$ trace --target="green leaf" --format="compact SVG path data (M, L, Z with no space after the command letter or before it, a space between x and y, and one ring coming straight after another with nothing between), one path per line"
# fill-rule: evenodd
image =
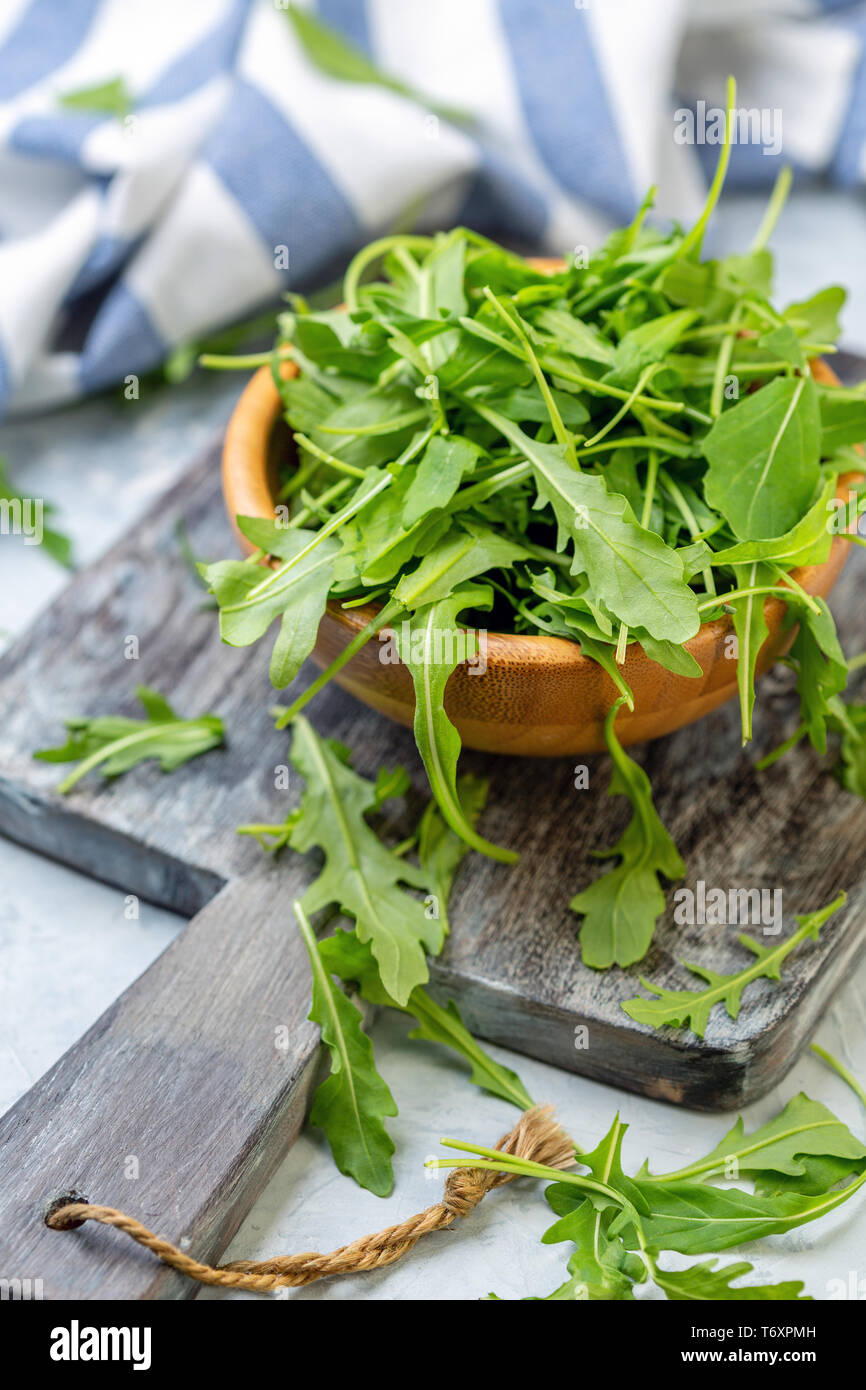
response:
M656 1263L653 1269L653 1280L666 1294L668 1299L678 1301L719 1301L738 1300L761 1301L809 1301L809 1296L802 1296L803 1281L792 1281L771 1285L741 1285L733 1289L733 1281L753 1272L753 1265L744 1261L717 1268L715 1259L675 1271L662 1270Z
M441 922L427 916L423 905L400 885L426 889L424 874L387 850L364 818L377 804L376 788L345 764L302 716L295 717L291 761L307 782L299 817L291 830L290 847L302 853L316 846L324 852L324 866L302 900L303 909L311 914L333 903L355 918L359 940L371 943L386 991L399 1004L404 1006L414 988L428 978L425 950L438 954L444 941Z
M399 1008L417 1018L419 1027L410 1033L410 1038L427 1040L446 1047L464 1059L471 1067L471 1080L482 1089L503 1099L523 1110L534 1104L516 1073L496 1061L485 1052L465 1027L453 1001L442 1007L420 986L414 988L406 1005L399 1005L385 990L369 946L361 943L355 933L338 929L333 936L320 942L319 949L326 968L345 981L354 982L365 999L376 1005Z
M337 31L324 23L310 11L292 3L284 10L309 60L324 74L339 81L377 86L407 98L442 115L447 120L466 124L473 119L464 111L432 102L399 79L384 72L371 63L362 51L352 45Z
M645 1164L638 1176L638 1180L662 1183L690 1178L705 1178L712 1174L737 1177L740 1173L766 1171L800 1177L807 1173L804 1161L805 1156L829 1156L844 1162L846 1173L852 1171L852 1163L866 1158L866 1149L842 1122L823 1105L800 1092L787 1103L782 1111L765 1124L748 1134L741 1116L710 1153L679 1170L661 1175L651 1175Z
M402 519L405 527L410 527L435 508L445 507L453 496L464 477L474 469L480 450L477 443L454 434L445 437L437 435L431 439L412 477L403 510Z
M745 541L710 554L709 562L713 567L739 565L773 561L787 569L807 564L820 564L827 560L833 537L829 528L830 506L835 495L836 486L835 477L829 476L824 479L816 500L795 525L783 536L762 540Z
M700 624L696 597L684 580L682 559L657 534L640 527L625 497L607 493L603 477L574 470L566 461L561 445L541 444L504 417L480 405L475 408L504 434L532 465L540 501L551 504L559 526L558 549L570 541L574 549L572 573L586 573L594 593L612 615L629 626L641 626L653 637L682 643L696 633Z
M643 1238L650 1249L669 1250L685 1254L697 1254L717 1252L754 1240L781 1233L820 1218L846 1201L866 1180L866 1172L845 1189L813 1196L792 1192L769 1198L734 1188L720 1188L698 1182L672 1182L656 1186L639 1182L635 1183L648 1207L640 1216ZM623 1220L622 1233L626 1244L634 1248L638 1239Z
M494 1061L478 1044L464 1025L454 1000L450 1000L446 1007L439 1006L423 989L417 988L409 999L408 1010L418 1019L419 1027L411 1031L410 1038L425 1040L449 1047L469 1063L471 1070L471 1081L482 1089L505 1100L524 1111L534 1104L516 1073L512 1070Z
M839 759L836 769L836 774L842 786L851 793L866 798L866 704L843 704L841 711L836 710L829 726L841 735Z
M570 908L585 917L580 933L583 963L599 970L616 963L624 967L642 958L650 946L656 921L665 908L665 897L659 882L660 873L673 880L685 874L685 865L654 807L647 773L626 754L615 735L615 721L622 699L613 706L605 722L605 739L614 764L609 795L625 794L632 804L633 816L621 838L604 856L619 856L622 862L572 899Z
M427 876L428 884L438 900L439 913L445 934L449 932L447 907L454 879L461 863L469 851L469 846L446 822L435 800L431 800L425 809L418 826L418 858L423 873ZM467 773L457 779L457 793L464 820L474 827L486 803L488 788L487 780Z
M132 111L133 102L125 81L121 75L113 79L61 94L58 99L60 105L69 109L111 115L121 120Z
M830 457L840 448L860 444L866 441L866 396L839 388L827 387L820 390L820 405L822 432L821 453L824 458Z
M812 379L791 377L774 381L741 399L718 418L702 443L709 467L705 483L706 500L723 515L739 539L750 540L777 536L792 529L808 509L819 485L820 423L817 389Z
M822 754L826 752L828 723L839 713L839 703L835 698L847 687L848 667L837 636L834 619L824 599L816 598L818 613L804 607L801 613L798 633L791 648L790 657L797 669L797 690L800 697L801 717L813 746Z
M660 362L674 347L683 335L697 320L698 314L692 309L679 309L670 313L658 316L626 332L615 348L611 371L605 376L604 381L628 388L633 387L644 368L650 364Z
M417 609L395 634L401 659L411 674L415 692L414 733L433 795L448 826L469 846L490 857L508 863L516 861L516 853L494 845L479 835L465 816L457 790L457 765L461 748L460 736L445 712L444 698L447 682L459 662L475 655L477 638L457 628L457 615L467 607L488 607L491 600L489 589L465 586L447 597Z
M817 940L820 929L846 902L846 893L840 893L831 903L816 912L796 917L798 928L790 937L774 946L765 947L746 934L740 934L737 940L757 957L753 963L740 971L728 975L720 974L698 964L682 961L687 969L708 983L705 988L694 990L669 990L640 977L641 984L656 997L650 999L638 996L622 1003L622 1008L634 1020L657 1028L661 1026L688 1027L698 1036L703 1038L712 1008L723 1001L730 1017L737 1018L744 988L754 980L761 978L780 979L782 962L807 937Z
M784 311L783 317L793 325L801 337L814 343L835 343L841 334L838 317L847 297L846 291L837 285L820 290L808 300L790 304Z
M782 1174L771 1170L755 1174L755 1191L762 1195L774 1196L790 1192L799 1192L814 1195L829 1191L845 1178L862 1173L866 1168L866 1161L845 1159L824 1155L820 1156L803 1156L801 1163L804 1172L799 1175Z
M548 334L555 342L558 349L580 359L610 366L614 359L614 346L594 326L563 310L552 308L545 308L534 315L534 325Z
M68 569L73 568L72 543L68 536L44 524L44 518L52 516L56 508L42 499L25 498L13 485L9 478L6 460L0 455L0 516L6 521L2 534L7 534L11 529L8 518L14 516L14 509L20 509L21 528L25 538L25 544L38 544L55 562ZM29 524L26 531L23 523L29 518Z
M393 597L410 610L435 603L447 598L462 584L492 569L510 566L515 559L528 557L525 548L516 542L495 532L489 527L473 524L465 530L456 531L442 539L423 559L415 570L403 576L394 589Z
M224 726L219 716L208 714L192 719L180 719L162 695L144 686L138 686L136 693L147 714L145 721L117 716L77 717L65 720L71 736L63 746L35 751L33 758L50 762L78 762L78 767L57 785L56 790L63 795L92 770L99 767L105 778L117 777L146 759L158 759L162 772L169 772L224 742Z
M605 1213L594 1208L591 1202L584 1200L567 1216L555 1224L556 1240L571 1240L577 1247L568 1262L569 1279L546 1297L546 1301L633 1301L633 1286L646 1280L646 1271L642 1261L626 1249L620 1237L609 1238L606 1231Z
M313 931L299 902L292 904L309 956L312 972L312 1004L308 1018L320 1026L323 1042L330 1052L331 1074L316 1090L309 1121L325 1131L338 1169L378 1196L388 1196L393 1186L391 1155L395 1146L385 1128L384 1117L396 1115L398 1110L389 1089L376 1070L371 1041L363 1031L361 1013L332 982L320 956Z
M265 570L248 562L224 561L199 567L209 587L216 596L220 611L220 634L223 641L232 646L248 646L262 636L276 618L281 618L281 628L271 657L270 676L274 688L282 688L292 680L315 645L319 624L324 613L339 548L337 542L329 538L319 541L317 532L283 529L281 535L271 536L271 553L282 555L283 563L277 570ZM252 536L259 537L266 526L248 527Z
M742 742L746 744L752 738L752 721L755 698L755 677L757 660L769 631L765 616L765 596L761 594L750 594L730 603L737 645L737 680L740 703ZM770 567L756 563L733 567L737 587L751 588L774 582Z

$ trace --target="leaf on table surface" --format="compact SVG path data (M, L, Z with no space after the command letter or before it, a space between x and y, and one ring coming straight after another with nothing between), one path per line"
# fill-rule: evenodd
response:
M864 1173L846 1188L813 1196L790 1191L773 1197L750 1193L736 1188L722 1188L699 1182L671 1182L655 1185L640 1181L635 1183L647 1207L640 1214L643 1237L649 1248L688 1254L712 1253L774 1234L778 1234L820 1218L846 1201L866 1179ZM622 1235L626 1245L634 1249L637 1237L626 1213L613 1223L612 1230Z
M633 1286L646 1280L646 1269L641 1259L626 1249L620 1237L609 1237L605 1228L610 1225L609 1216L584 1199L566 1216L556 1223L556 1241L572 1241L577 1247L568 1262L569 1279L546 1297L545 1301L581 1301L634 1300ZM547 1243L549 1233L542 1238Z
M672 1173L651 1176L646 1161L637 1177L638 1181L651 1180L661 1182L720 1174L736 1176L740 1173L769 1171L798 1178L807 1174L804 1159L808 1156L825 1156L840 1160L848 1173L852 1171L852 1164L866 1158L866 1148L826 1106L800 1092L787 1103L782 1111L765 1124L747 1134L742 1116L738 1117L731 1129L707 1155Z
M140 720L119 716L72 717L65 722L71 736L63 746L36 751L32 757L43 761L59 763L77 761L79 766L57 785L56 790L63 795L89 772L98 767L106 779L118 776L145 760L158 759L162 772L169 772L224 742L224 726L219 716L208 714L190 719L179 718L163 696L148 687L138 686L135 692L146 713L146 719Z
M309 1121L324 1129L338 1169L378 1196L388 1196L394 1184L391 1157L395 1147L384 1125L385 1117L399 1113L389 1089L375 1068L372 1043L363 1030L361 1013L332 981L320 955L314 934L299 902L292 905L306 946L312 970L312 1003L308 1019L319 1024L323 1042L330 1052L331 1074L316 1090Z
M816 912L796 917L798 928L790 937L774 946L766 947L745 934L740 934L737 940L757 957L753 963L732 974L720 974L696 963L682 962L691 972L707 982L704 988L695 990L672 990L653 984L641 975L640 983L656 997L650 999L640 996L624 1001L620 1007L635 1021L653 1026L689 1027L699 1038L704 1036L711 1011L716 1004L724 1003L730 1017L736 1019L740 1008L742 993L746 985L759 978L780 979L782 962L807 936L817 941L821 926L844 905L847 896L841 892L831 903Z
M420 986L416 986L405 1004L400 1006L384 989L375 960L369 946L359 941L355 933L338 928L334 935L319 942L319 950L327 970L346 981L355 983L363 997L373 1004L397 1008L416 1017L419 1026L410 1033L410 1038L427 1040L449 1048L468 1063L471 1069L471 1080L482 1089L503 1099L523 1110L534 1104L516 1073L487 1054L466 1028L453 1001L442 1007Z
M804 1283L798 1280L769 1285L740 1285L732 1287L733 1281L753 1272L755 1266L743 1260L716 1269L716 1259L693 1265L683 1270L667 1271L654 1264L653 1280L665 1293L668 1299L675 1301L729 1301L733 1300L764 1301L810 1301L811 1296L803 1295Z
M307 783L299 815L291 830L290 846L301 853L318 846L325 855L323 868L301 901L308 914L334 903L355 919L359 940L371 943L386 991L400 1006L405 1004L413 988L428 978L425 950L438 954L444 939L441 921L427 916L423 903L409 893L403 885L426 890L426 879L422 872L388 850L364 818L377 805L376 787L347 766L301 715L296 717L290 758Z
M56 509L42 498L38 499L26 497L14 487L9 477L5 459L0 455L0 510L8 517L13 516L13 508L19 509L19 526L25 544L38 544L55 562L68 569L73 568L71 539L61 532L44 524L44 519L53 515ZM11 528L7 520L6 534Z
M628 796L633 809L632 819L617 843L602 853L604 857L619 856L622 862L573 898L569 906L584 917L580 930L582 960L592 968L604 969L615 963L624 967L642 958L650 946L656 920L665 909L665 897L659 882L659 874L673 880L685 874L685 866L674 843L654 808L649 780L644 770L625 753L615 734L615 721L622 699L613 706L605 722L605 738L614 765L608 794Z

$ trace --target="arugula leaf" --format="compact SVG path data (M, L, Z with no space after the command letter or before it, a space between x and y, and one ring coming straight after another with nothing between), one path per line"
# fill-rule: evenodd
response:
M491 600L489 588L463 587L444 599L419 607L395 634L401 659L410 671L415 689L415 709L414 728L416 743L424 763L433 795L447 824L467 845L492 858L508 863L517 861L517 854L492 844L477 833L464 814L457 790L457 764L461 747L460 736L445 712L444 697L447 682L462 656L456 622L458 614L467 607L488 607ZM475 654L476 640L472 637L472 651L465 654L467 659Z
M44 517L53 515L55 508L43 500L41 504L43 521L41 528L41 537L37 542L47 554L60 565L68 569L73 568L72 543L69 537L56 529L44 525ZM0 455L0 516L6 518L11 512L12 507L25 508L32 503L33 499L27 499L14 487L9 477L6 460ZM3 534L7 534L8 524L4 527ZM36 541L36 533L34 529L32 540Z
M438 901L439 915L446 936L449 932L447 907L454 879L461 863L470 849L467 843L448 826L435 801L431 800L425 809L418 826L418 857L421 868ZM467 773L457 779L456 789L464 820L474 827L486 803L488 788L487 780Z
M753 1265L744 1261L730 1264L717 1269L717 1260L713 1259L676 1271L663 1270L656 1262L653 1266L653 1281L665 1292L668 1299L678 1301L719 1301L726 1300L775 1301L809 1301L811 1296L802 1294L804 1286L802 1281L790 1281L772 1285L743 1285L732 1287L733 1281L753 1272Z
M324 867L301 901L305 911L311 914L333 903L355 918L359 940L370 943L386 990L401 1005L405 1004L413 988L428 978L425 950L438 954L444 938L441 922L426 915L422 904L400 885L423 889L428 885L422 872L389 852L364 818L377 802L375 787L348 767L302 716L296 716L290 759L307 783L298 819L291 828L289 844L300 853L317 846L324 852Z
M803 1284L734 1286L732 1282L753 1269L746 1262L717 1268L714 1260L673 1272L662 1268L659 1257L663 1252L710 1253L812 1222L846 1202L866 1183L866 1151L831 1113L801 1095L758 1131L746 1136L740 1121L705 1160L698 1160L679 1172L652 1176L645 1165L634 1179L623 1173L621 1153L625 1127L617 1114L607 1134L590 1154L576 1150L575 1162L590 1174L569 1172L480 1146L444 1139L444 1146L463 1151L460 1159L430 1160L429 1167L462 1167L473 1154L473 1167L509 1175L553 1179L544 1194L559 1219L543 1236L544 1243L572 1240L578 1245L568 1264L572 1277L551 1295L551 1299L631 1299L634 1283L649 1275L670 1299L768 1300L797 1299ZM724 1151L729 1143L742 1156L744 1172L752 1165L766 1190L716 1187L706 1180L731 1157ZM845 1067L817 1044L812 1047L866 1104L866 1091ZM854 1166L859 1175L841 1190L832 1186ZM802 1167L802 1174L761 1169L773 1161L788 1169ZM820 1190L800 1191L795 1184L822 1182ZM829 1148L830 1154L798 1152L800 1147ZM630 1260L628 1251L640 1252Z
M406 497L402 517L404 526L410 527L435 508L447 506L464 477L474 469L481 449L476 443L453 433L446 438L438 435L431 439L417 466Z
M840 448L860 444L866 441L866 397L860 391L835 388L826 388L820 391L820 405L822 432L821 452L823 457L830 457Z
M814 912L795 917L799 927L789 938L771 947L766 947L747 934L740 934L737 940L758 958L751 965L733 974L720 974L698 964L682 961L687 969L708 983L705 988L696 990L672 990L653 984L641 975L639 982L656 997L649 1000L640 995L623 1002L621 1007L634 1020L657 1028L661 1026L688 1027L699 1037L703 1038L712 1008L723 1001L730 1017L738 1018L743 988L758 978L781 979L781 965L790 953L807 937L817 941L821 926L845 904L846 894L842 891L830 904Z
M765 595L751 593L730 603L733 614L733 622L737 643L737 680L740 704L742 739L744 745L751 740L753 711L756 694L755 686L756 666L759 655L769 631L765 616ZM735 565L733 569L739 587L750 589L773 582L773 572L769 566L756 563Z
M347 41L338 31L327 25L310 11L295 4L290 4L284 11L309 59L323 73L336 80L378 86L407 98L438 113L447 120L462 124L471 123L472 117L460 109L431 102L399 79L380 70L358 49Z
M808 300L792 303L783 312L784 319L791 323L803 337L814 343L835 343L840 333L838 317L846 299L846 291L837 285L820 290Z
M410 610L446 599L463 583L490 569L509 565L513 560L526 557L527 553L522 545L498 535L489 526L473 525L464 531L445 537L426 555L416 569L403 577L394 589L394 598Z
M132 111L133 102L124 78L120 76L113 79L61 94L58 99L60 105L69 109L112 115L121 120Z
M360 943L356 933L338 929L333 936L320 941L319 949L326 968L345 981L356 983L363 997L372 1003L400 1009L414 1016L420 1025L409 1034L410 1038L427 1040L447 1047L467 1061L471 1069L471 1080L482 1089L503 1099L523 1110L534 1104L514 1071L498 1063L483 1050L466 1028L453 1001L442 1007L420 986L415 987L405 1004L401 1005L385 991L369 946Z
M661 1183L696 1178L704 1179L713 1174L736 1175L747 1172L770 1172L800 1178L808 1173L804 1161L807 1156L831 1157L840 1161L844 1168L843 1176L852 1170L852 1163L866 1158L866 1149L825 1106L800 1092L788 1102L778 1115L747 1135L742 1116L738 1117L731 1129L707 1155L678 1170L661 1175L651 1175L646 1162L638 1175L638 1181Z
M650 364L661 362L673 348L682 336L697 321L698 313L690 309L680 309L662 315L627 331L617 345L614 351L611 370L604 379L607 383L614 383L623 387L632 387L645 367Z
M601 477L576 471L567 464L562 446L537 442L505 418L485 407L476 406L480 414L498 428L527 459L534 472L540 502L552 505L559 527L558 550L570 541L575 549L571 573L586 573L598 597L615 617L626 624L643 626L652 637L682 642L694 635L700 624L696 598L684 581L682 560L659 536L640 527L624 497L608 493Z
M646 1280L646 1269L641 1259L627 1250L620 1237L610 1237L607 1232L611 1219L585 1199L541 1238L544 1243L571 1240L577 1247L568 1262L569 1279L546 1297L546 1301L634 1301L633 1286Z
M828 721L839 714L839 703L835 698L847 687L848 667L837 636L834 620L824 598L816 598L817 612L804 607L797 635L791 649L790 656L797 669L797 690L800 697L801 715L811 742L818 752L825 754Z
M836 482L832 475L824 479L815 502L798 522L783 536L767 539L741 542L711 554L709 561L712 566L735 566L749 563L771 561L791 568L807 564L821 564L827 559L833 541L828 526L828 513L830 504L835 494Z
M220 608L220 637L230 646L249 646L264 634L278 616L281 620L280 631L272 653L269 675L275 689L289 684L313 649L333 578L335 558L340 547L329 537L318 542L318 533L299 529L290 531L275 524L244 518L242 525L257 545L267 535L269 553L279 556L284 563L279 569L267 571L247 561L223 561L199 567Z
M866 1180L864 1172L844 1189L814 1196L791 1192L772 1197L749 1193L736 1188L720 1188L698 1182L672 1182L656 1186L638 1182L637 1186L648 1207L640 1216L642 1238L650 1248L675 1251L686 1255L718 1252L749 1241L784 1232L817 1219L844 1203ZM639 1242L636 1232L620 1217L624 1243L632 1249Z
M308 1017L321 1027L322 1040L330 1052L331 1074L316 1090L309 1122L324 1129L338 1169L378 1196L387 1196L394 1185L391 1158L395 1146L385 1128L384 1117L396 1115L398 1110L389 1089L375 1069L372 1044L363 1030L361 1014L339 988L335 988L322 962L313 931L299 901L292 905L309 956L312 972L312 1003Z
M793 528L808 508L818 487L821 431L817 389L810 377L780 379L741 399L718 418L703 441L703 450L709 464L705 485L706 500L723 515L739 539L750 540L776 536Z
M162 772L169 772L224 742L224 725L218 716L208 714L192 719L179 718L162 695L144 685L136 687L136 694L146 713L146 719L140 720L119 716L72 717L64 721L71 735L64 745L35 751L33 758L50 762L78 762L78 767L57 785L58 793L65 794L93 769L100 767L103 777L112 778L151 758L158 758Z
M605 738L613 764L609 795L625 794L633 806L633 816L622 836L611 849L601 852L602 857L620 856L622 862L572 899L571 910L586 916L580 932L583 963L599 970L616 963L624 967L642 958L650 946L656 920L664 910L665 898L657 877L661 874L672 880L685 874L685 865L653 806L650 785L645 772L625 753L615 734L615 718L624 700L618 700L605 720Z

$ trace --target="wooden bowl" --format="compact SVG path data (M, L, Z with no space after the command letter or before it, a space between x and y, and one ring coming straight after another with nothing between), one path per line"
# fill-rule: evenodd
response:
M467 747L490 752L529 755L569 755L604 751L603 721L618 693L606 672L570 641L543 635L487 634L487 670L481 675L459 665L448 682L444 707ZM629 644L622 672L634 695L635 710L622 709L617 719L617 735L625 745L659 737L700 718L737 694L736 663L726 653L726 640L734 630L730 617L704 623L696 635L685 644L703 670L700 679L674 675L650 660L636 643ZM251 378L231 417L224 444L222 476L225 504L243 551L250 554L254 548L236 528L235 515L274 518L278 458L285 456L290 438L282 419L281 401L268 367L263 367ZM381 663L381 644L375 637L334 679L358 699L406 726L413 722L414 696L410 672L400 663ZM346 611L331 600L321 623L312 659L322 668L329 664L378 609L372 604ZM758 656L757 675L765 672L790 648L796 629L783 630L786 601L769 599L764 603L768 636ZM795 569L794 578L810 595L827 596L839 575L850 543L836 536L826 564ZM817 381L838 385L835 375L822 361L812 364ZM859 474L841 477L836 497L848 501L850 484ZM284 368L287 377L297 374L293 363Z

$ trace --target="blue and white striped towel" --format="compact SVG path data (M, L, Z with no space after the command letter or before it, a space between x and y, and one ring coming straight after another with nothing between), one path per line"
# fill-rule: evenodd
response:
M286 15L285 0L0 0L0 409L23 411L70 400L156 366L171 347L240 317L287 289L322 279L364 241L392 226L411 205L423 207L419 225L443 226L459 222L553 251L595 242L611 224L628 218L650 182L661 185L660 212L690 217L699 200L704 176L698 146L678 143L673 134L677 106L722 102L725 73L737 73L741 105L782 111L785 132L780 156L743 144L731 161L734 180L770 183L783 158L803 170L855 185L866 177L866 12L842 0L572 0L318 0L317 13L377 63L438 102L466 109L476 118L471 129L435 119L419 104L380 87L335 81L310 64ZM120 118L67 109L59 97L120 76L134 98L133 115ZM59 350L64 325L84 323L77 350Z

